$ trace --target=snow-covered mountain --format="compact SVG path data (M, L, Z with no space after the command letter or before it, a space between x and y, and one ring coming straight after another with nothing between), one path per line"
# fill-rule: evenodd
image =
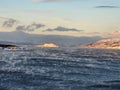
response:
M78 45L85 44L96 41L97 40L99 40L103 37L99 36L92 36L94 37L86 36L82 36L78 37L62 35L58 35L52 34L54 35L45 34L39 33L41 34L37 34L29 33L35 30L40 30L42 26L43 28L44 26L44 24L39 23L41 22L37 22L31 23L33 22L28 23L16 20L16 19L1 17L0 16L0 43L4 43L2 42L1 41L5 41L4 44L8 43L13 44L13 43L18 45L20 44L21 46L21 44L30 45L43 45L45 43L54 43L60 46L61 47L67 47L74 46Z
M87 48L96 48L109 49L120 49L120 38L112 38L110 39L105 39L94 42L89 44L80 46L80 47Z
M42 48L58 48L59 46L59 45L52 43L45 43L42 45L38 45L35 47Z
M36 34L30 34L20 31L16 31L12 32L0 32L0 41L6 41L18 43L25 43L37 45L39 44L39 45L50 42L50 43L54 43L60 46L66 46L64 47L74 46L78 45L85 44L96 41L102 39L102 38L98 36L88 37L75 37L71 36L59 35L46 35L38 34L40 35Z

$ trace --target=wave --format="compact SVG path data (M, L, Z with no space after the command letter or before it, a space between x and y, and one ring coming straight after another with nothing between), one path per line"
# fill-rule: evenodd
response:
M44 49L46 50L16 51L8 51L10 52L5 51L1 51L0 54L0 89L3 90L119 90L120 88L120 79L119 74L120 76L120 69L119 71L120 65L120 61L119 56L113 56L116 55L114 54L119 55L119 51L109 51L109 54L107 55L108 51L104 51L84 50L59 50L55 50Z

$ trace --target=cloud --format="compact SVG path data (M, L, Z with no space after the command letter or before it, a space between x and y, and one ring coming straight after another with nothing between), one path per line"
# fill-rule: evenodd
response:
M85 34L85 36L102 36L102 33L98 32L88 32L83 34Z
M33 23L33 24L25 26L26 25L17 26L16 29L18 31L26 31L31 32L35 30L45 26L46 25L40 24Z
M120 8L117 6L109 6L105 5L107 6L97 6L94 8Z
M65 1L66 2L66 1L75 1L75 0L31 0L35 2L64 2ZM76 0L77 1L77 0Z
M44 30L50 32L56 31L63 32L68 31L79 32L84 30L80 30L73 28L68 28L59 26L53 29L50 29Z
M120 30L118 30L108 33L108 36L111 37L120 37Z
M27 26L26 29L28 31L35 31L33 30L38 29L45 26L46 25L40 24L33 23L33 24Z
M2 26L5 27L13 27L14 24L18 22L17 21L13 19L9 19L5 21L4 22Z
M16 29L18 31L24 31L26 28L24 25L22 26L17 26Z

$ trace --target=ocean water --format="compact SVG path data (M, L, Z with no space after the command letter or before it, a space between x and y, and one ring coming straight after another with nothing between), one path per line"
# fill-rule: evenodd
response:
M118 50L109 50L89 49L73 49L69 48L43 49L37 49L33 48L35 49L25 50L10 50L12 51L6 50L1 50L0 53L0 90L120 90L120 51Z

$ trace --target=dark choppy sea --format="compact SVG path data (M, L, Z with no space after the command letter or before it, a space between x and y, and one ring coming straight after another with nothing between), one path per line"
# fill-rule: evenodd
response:
M12 51L6 50L1 50L0 53L0 90L120 90L120 51L118 50L108 50L88 49L77 49L64 48L60 49L41 49L21 50Z

